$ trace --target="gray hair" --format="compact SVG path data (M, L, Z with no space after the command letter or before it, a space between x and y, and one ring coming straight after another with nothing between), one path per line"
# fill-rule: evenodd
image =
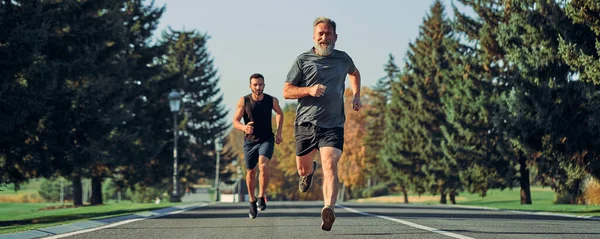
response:
M336 33L336 23L332 20L326 17L319 17L314 21L313 26L313 28L317 26L318 24L323 23L329 24L333 29L334 33Z

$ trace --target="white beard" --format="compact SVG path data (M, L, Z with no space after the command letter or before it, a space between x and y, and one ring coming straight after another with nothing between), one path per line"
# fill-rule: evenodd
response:
M333 52L335 45L335 43L334 42L330 42L327 47L323 48L319 43L315 43L314 45L316 54L322 56L328 56Z

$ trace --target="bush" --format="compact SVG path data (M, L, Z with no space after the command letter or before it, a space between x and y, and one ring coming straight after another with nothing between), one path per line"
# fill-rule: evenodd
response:
M362 192L362 196L366 198L382 196L390 194L389 193L389 187L390 187L389 183L385 182L387 183L380 183L370 188L364 189Z
M132 192L131 200L134 202L139 203L154 203L157 197L158 197L163 201L169 201L170 198L169 193L168 194L166 188L160 187L144 187L137 185L135 186L136 190Z
M38 190L39 195L45 200L49 202L60 202L61 179L57 179L55 180L44 180L41 184ZM63 180L64 190L64 200L73 200L73 194L72 183L68 180Z
M573 197L571 195L567 194L557 194L555 199L554 204L571 204L573 200Z
M592 177L591 177L586 180L586 181L584 185L583 196L586 203L586 204L591 205L600 205L600 182L599 180Z

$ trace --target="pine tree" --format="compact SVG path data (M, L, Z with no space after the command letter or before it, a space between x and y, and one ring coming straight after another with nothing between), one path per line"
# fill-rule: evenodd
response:
M388 102L390 98L391 90L391 83L396 80L400 71L395 62L394 56L390 54L388 61L384 68L386 72L386 76L379 79L370 94L367 94L370 104L366 112L367 116L366 130L367 134L364 141L366 149L365 155L367 164L367 171L370 172L368 187L376 184L380 181L387 181L385 177L386 170L378 156L378 154L382 147L382 143L385 125L385 114Z
M567 15L574 24L583 24L581 31L570 31L561 38L559 44L559 52L569 66L577 70L579 79L585 82L592 82L598 86L600 83L600 40L597 39L600 35L600 2L593 0L573 0L568 3L565 9Z
M404 195L404 202L408 204L408 191L414 191L420 195L425 193L425 173L422 168L426 162L419 157L419 139L413 130L413 125L416 124L414 117L411 117L411 109L414 109L415 93L411 91L414 82L410 76L406 74L401 74L399 82L392 82L391 87L390 103L387 105L385 115L385 128L383 136L381 152L377 155L383 162L387 170L387 174L398 186Z
M431 8L431 11L422 24L419 38L410 47L412 54L409 54L408 61L409 68L406 74L410 74L414 80L413 91L415 95L415 108L411 109L411 117L415 118L413 129L416 137L420 143L418 150L419 157L425 162L423 166L429 184L426 189L433 194L441 194L440 203L446 203L446 194L460 189L456 165L443 154L442 145L445 140L441 129L447 125L441 99L446 91L449 78L444 77L449 73L448 50L444 42L453 38L450 26L444 15L444 7L440 1L435 1Z
M148 4L140 0L128 0L122 13L125 19L127 45L125 49L128 69L126 80L121 83L125 88L124 96L122 104L118 106L118 119L121 123L116 126L111 133L107 144L111 145L111 151L114 162L110 169L112 178L118 191L129 187L135 190L136 186L141 187L151 185L154 180L150 180L152 176L151 169L155 166L154 161L158 153L166 149L164 141L155 140L155 129L172 127L166 122L158 121L153 118L152 107L169 108L160 98L165 93L154 87L161 70L161 64L156 59L165 54L165 47L158 44L152 44L151 40L161 17L165 10L165 7L155 7L153 3Z
M41 50L47 66L53 69L53 73L56 78L55 90L48 97L47 110L42 119L45 128L39 133L40 141L44 142L44 152L56 173L72 178L74 187L74 205L81 205L81 176L101 177L106 171L104 165L107 161L109 154L105 145L101 143L111 132L113 123L112 119L115 106L121 103L122 87L121 81L125 72L125 63L122 53L125 31L121 10L124 6L122 2L115 0L98 2L69 0L57 2L44 2L43 6L48 18L47 42ZM102 203L100 190L96 189L93 203ZM98 188L98 180L93 183Z
M465 90L474 86L480 87L487 99L483 102L479 101L471 106L474 111L484 103L488 113L480 114L479 120L490 120L491 126L488 130L487 142L481 142L480 147L485 147L488 155L488 165L481 174L470 175L463 179L470 191L478 191L483 194L487 187L512 187L514 182L513 175L515 175L512 165L519 164L521 169L520 181L521 187L522 203L531 202L531 197L529 191L529 174L528 169L529 161L524 157L519 157L520 153L518 148L511 143L511 139L505 131L504 119L500 116L499 99L500 95L511 89L507 78L515 71L506 57L506 50L500 46L497 39L500 25L508 21L510 12L506 11L506 7L510 2L498 0L486 0L482 1L468 0L458 0L461 4L472 9L476 16L469 15L461 12L454 6L454 16L453 27L457 35L466 39L460 43L464 51L459 62L457 77L467 77L467 83L463 86ZM482 133L487 129L474 128L468 133ZM472 86L468 85L470 81L478 80L480 83ZM478 168L482 164L475 163ZM474 176L474 180L469 179Z
M229 125L225 117L227 113L222 104L223 98L217 85L219 80L216 76L217 72L213 66L213 62L206 47L207 35L201 34L196 31L176 31L171 29L163 34L163 42L167 47L167 52L162 74L163 81L171 87L180 91L183 95L182 108L184 118L179 125L181 131L180 136L180 152L186 152L181 155L181 166L179 170L182 176L182 180L193 182L203 175L214 175L215 164L214 153L214 142L216 137L223 137ZM234 152L222 152L220 164L221 168L235 158ZM230 172L219 172L222 178L227 178Z
M571 180L570 185L563 185L554 189L561 193L570 192L573 197L577 198L581 195L580 190L580 185L583 179L581 165L571 164L567 159L577 155L570 155L564 147L570 145L565 141L572 141L576 144L590 139L586 135L578 134L582 130L572 129L587 117L585 111L580 111L585 101L581 97L589 93L587 87L570 80L571 70L558 53L559 39L560 35L573 30L577 31L578 27L568 20L560 3L548 1L516 1L507 9L512 13L509 21L500 27L499 44L506 49L507 57L518 70L514 76L508 79L515 88L504 95L503 101L504 117L508 124L507 130L510 135L517 140L519 145L526 154L520 157L535 157L539 168L543 169L542 173L557 171L562 173Z
M449 191L453 196L460 188L457 166L444 155L442 146L445 139L442 130L447 124L441 100L446 90L447 79L443 76L449 73L448 51L444 42L453 39L450 26L444 15L444 7L440 1L435 1L431 9L420 28L420 34L416 41L409 46L410 50L407 54L406 66L397 84L393 84L391 99L386 116L386 132L384 138L384 145L381 156L387 164L390 170L390 176L399 183L403 191L407 191L405 185L410 185L414 191L420 194L426 191L436 194L440 193L440 203L446 203L446 196Z
M576 105L575 107L585 110L587 114L579 114L580 118L585 119L572 125L579 126L577 136L586 136L580 140L570 142L572 154L579 157L573 157L578 160L581 159L577 164L586 165L585 171L596 178L600 178L600 160L597 159L600 156L599 147L595 140L600 136L600 132L593 129L599 129L597 124L598 114L594 106L598 106L598 92L596 88L600 83L600 2L591 0L571 0L565 9L566 14L573 24L578 27L578 31L564 31L559 40L559 52L565 61L577 73L578 79L586 85L578 88L586 88L580 95L585 97L584 105Z
M46 127L42 118L46 111L46 106L48 97L54 89L53 85L56 79L53 74L53 69L47 65L41 50L47 41L47 36L49 16L44 11L41 3L33 1L0 1L0 46L0 95L0 146L0 184L13 183L18 190L20 183L26 182L29 178L51 176L53 172L52 168L43 151L44 146L39 137L39 131Z

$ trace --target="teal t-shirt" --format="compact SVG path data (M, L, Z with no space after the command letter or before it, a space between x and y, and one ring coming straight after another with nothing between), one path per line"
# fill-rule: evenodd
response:
M354 72L356 68L350 56L343 51L335 50L328 56L319 56L311 50L301 54L297 57L288 74L286 82L299 87L309 87L319 83L326 86L324 94L320 97L315 97L309 96L298 99L295 124L298 125L302 123L308 122L323 128L343 127L345 122L344 101L345 80L347 75Z

